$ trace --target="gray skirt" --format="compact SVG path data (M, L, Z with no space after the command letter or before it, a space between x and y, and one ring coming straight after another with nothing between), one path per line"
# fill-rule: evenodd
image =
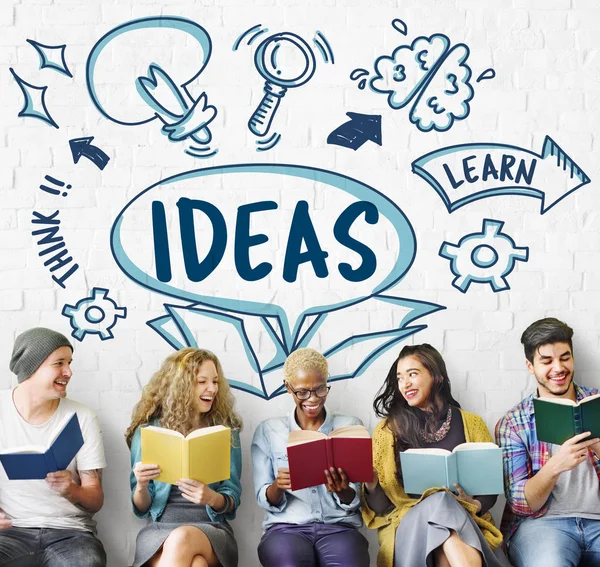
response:
M212 522L204 506L199 506L184 499L177 490L172 490L164 512L156 522L151 521L137 534L134 567L142 567L159 550L170 533L175 529L183 525L197 527L207 536L215 553L222 567L238 567L238 549L231 526L226 522Z
M396 531L394 557L394 567L434 567L433 551L442 545L450 535L450 530L454 530L465 543L481 552L484 567L504 567L509 565L502 551L492 551L479 528L471 516L457 501L451 494L443 491L432 494L411 509L402 519Z

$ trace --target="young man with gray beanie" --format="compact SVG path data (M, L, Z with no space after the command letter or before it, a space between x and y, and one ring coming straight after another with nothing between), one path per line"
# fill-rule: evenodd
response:
M71 367L73 348L69 340L62 334L46 328L34 328L20 334L15 341L9 369L17 376L18 384L14 390L0 391L0 451L30 445L47 446L66 416L77 413L83 436L84 444L66 470L48 474L44 480L8 480L4 471L0 465L0 565L25 567L41 565L49 567L69 566L86 567L103 567L107 564L104 548L96 536L96 524L92 517L102 506L104 497L101 481L103 469L106 465L99 423L93 411L83 405L66 398L66 390L72 375Z

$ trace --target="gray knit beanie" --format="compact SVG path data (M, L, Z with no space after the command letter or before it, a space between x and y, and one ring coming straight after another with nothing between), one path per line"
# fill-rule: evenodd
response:
M28 330L22 333L16 338L9 367L12 372L17 375L18 381L20 383L29 378L40 366L49 355L57 349L64 346L70 347L73 352L73 347L67 337L57 332L47 328L37 327Z

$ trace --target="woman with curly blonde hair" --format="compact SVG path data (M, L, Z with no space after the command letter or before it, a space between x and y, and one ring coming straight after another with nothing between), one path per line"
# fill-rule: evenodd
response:
M227 520L233 519L241 497L241 453L239 433L242 423L234 408L234 399L217 357L209 351L193 348L185 348L168 357L143 390L141 399L134 408L131 423L125 434L131 453L132 472L130 479L134 513L139 517L149 517L150 521L137 536L134 567L236 567L238 563L237 545L231 528ZM222 424L232 429L231 463L230 479L221 482L205 485L193 479L181 479L175 486L157 481L160 470L157 465L141 463L141 429L148 425L156 425L177 431L185 435L199 428Z

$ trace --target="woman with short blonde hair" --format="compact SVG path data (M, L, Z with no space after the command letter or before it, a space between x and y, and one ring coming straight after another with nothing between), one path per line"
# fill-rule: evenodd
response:
M310 488L292 491L286 450L289 433L295 429L317 430L327 435L335 429L350 425L362 425L359 419L325 409L325 403L329 390L327 361L323 355L312 349L302 348L289 355L284 366L284 384L295 403L293 411L286 416L266 420L259 425L254 435L252 451L255 491L258 504L267 511L263 525L265 531L258 548L259 560L264 567L310 567L320 565L352 567L369 567L368 543L358 530L362 524L360 513L360 484L349 482L343 470L331 468L325 472L326 483Z

